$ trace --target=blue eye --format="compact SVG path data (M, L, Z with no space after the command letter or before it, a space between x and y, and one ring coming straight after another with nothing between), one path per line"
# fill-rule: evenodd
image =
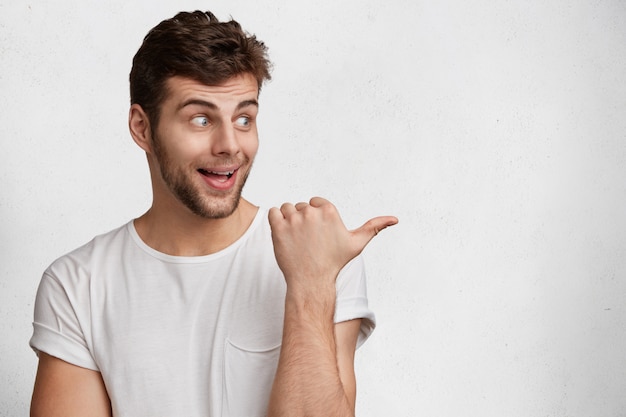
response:
M236 121L236 122L239 126L246 127L250 125L250 118L246 116L240 116Z
M209 125L209 119L205 116L197 116L192 119L192 123L198 126L205 127Z

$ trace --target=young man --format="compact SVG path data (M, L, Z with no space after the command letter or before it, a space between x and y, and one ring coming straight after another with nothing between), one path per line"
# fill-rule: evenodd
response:
M150 30L132 63L129 127L133 139L146 153L152 180L153 204L145 214L58 259L44 273L37 296L31 345L40 356L31 409L31 416L353 416L355 400L354 352L374 328L374 317L367 305L363 267L359 254L377 232L397 222L394 217L376 217L354 231L347 231L333 205L321 198L262 211L240 196L252 165L258 146L256 122L260 87L270 77L266 46L233 22L219 22L210 12L181 13Z

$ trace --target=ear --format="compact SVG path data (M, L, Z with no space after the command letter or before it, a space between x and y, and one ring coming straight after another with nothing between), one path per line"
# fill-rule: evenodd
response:
M147 115L139 104L132 104L129 111L129 128L131 136L137 145L144 150L147 154L151 154L153 152L152 145L152 138L149 120Z

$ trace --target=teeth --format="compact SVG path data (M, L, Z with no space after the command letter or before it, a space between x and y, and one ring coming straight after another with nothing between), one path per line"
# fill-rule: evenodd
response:
M204 173L216 175L226 176L229 178L233 175L234 171L210 171L202 169L200 171L204 172Z

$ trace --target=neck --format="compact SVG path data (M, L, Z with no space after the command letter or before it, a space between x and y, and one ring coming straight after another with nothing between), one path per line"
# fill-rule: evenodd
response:
M242 236L251 224L257 212L258 208L242 198L237 208L230 216L220 219L209 219L198 216L189 211L174 214L171 209L158 207L154 205L143 215L135 220L134 224L138 234L147 245L160 252L176 256L200 256L212 254L226 248Z

